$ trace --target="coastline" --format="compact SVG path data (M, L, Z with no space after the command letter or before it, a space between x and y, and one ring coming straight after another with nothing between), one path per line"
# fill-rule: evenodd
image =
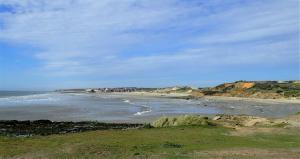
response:
M169 93L151 92L116 92L112 93L109 93L115 95L136 96L153 97L159 97L184 99L190 99L188 98L194 99L203 99L214 100L233 101L249 101L253 102L270 103L283 103L300 104L300 99L286 99L280 98L282 99L273 99L255 98L237 97L219 96L205 96L194 98L192 96L190 93Z
M153 128L163 128L181 126L215 126L235 129L256 128L257 126L269 128L271 127L280 128L287 128L291 129L300 130L300 112L294 114L283 117L277 118L271 118L248 115L237 114L235 115L226 114L204 115L193 114L185 115L172 115L156 117L155 120L142 123L134 122L136 123L128 122L114 122L92 121L79 121L75 122L71 121L61 121L39 120L0 120L0 136L21 137L26 137L38 135L44 136L48 135L59 134L80 133L81 132L103 130L126 130L130 129Z
M144 92L146 91L140 92L141 91L137 92L118 92L108 93L114 95L136 96L153 97L165 97L169 98L176 97L186 97L190 95L191 94L185 93L168 93L152 92ZM98 93L101 94L103 93Z
M217 114L245 114L264 117L281 117L295 113L300 111L300 100L284 99L266 99L250 98L232 97L214 96L192 97L190 93L186 92L174 93L137 91L135 92L91 93L87 92L75 93L65 93L51 94L48 96L35 96L28 98L13 99L13 101L1 107L0 115L2 120L34 120L47 119L53 121L74 121L72 122L87 121L114 122L119 123L125 122L132 123L144 123L151 122L162 116L172 116L188 114L199 114L209 116ZM26 103L18 107L19 100Z
M216 96L203 96L205 97L201 97L205 99L217 100L238 101L248 101L266 103L287 103L300 104L300 100L298 99L270 99L254 98L237 97L236 97Z
M300 147L299 143L300 139L300 114L296 112L282 117L264 117L251 115L231 114L226 113L206 115L191 114L187 115L181 114L154 116L135 116L132 121L139 121L141 122L119 121L111 122L101 121L65 121L35 120L20 121L14 120L0 121L0 158L102 158L147 158L151 157L166 158L174 158L174 150L181 157L193 158L197 157L202 158L221 158L219 153L226 153L225 158L232 158L232 156L239 158L271 158L265 156L271 153L281 158L299 158ZM283 103L294 103L298 107L298 100L274 99L264 99L231 97L209 96L198 98L192 98L189 93L175 93L139 92L123 93L105 93L109 96L114 94L118 100L127 103L132 102L131 99L139 98L148 100L154 98L155 101L163 100L179 102L183 102L182 106L186 109L185 103L196 102L228 103L231 107L232 103L238 103L237 106L246 107L253 107L246 102L263 102L262 106L270 104L273 110L280 111L279 107L283 108L288 105ZM104 96L104 93L88 93L93 99L97 96ZM252 147L256 147L255 151ZM63 112L59 110L56 112Z

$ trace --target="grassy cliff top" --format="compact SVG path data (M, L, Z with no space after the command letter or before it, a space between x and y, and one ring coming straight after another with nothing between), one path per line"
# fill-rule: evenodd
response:
M204 95L224 96L239 97L263 98L273 99L284 98L300 98L300 82L298 81L238 81L236 82L230 83L226 83L219 85L215 87L205 88L199 91L200 92Z
M187 158L232 158L247 159L251 158L262 159L270 159L283 158L298 159L300 152L300 131L295 127L287 127L287 125L276 125L275 119L266 119L258 117L239 115L240 116L228 115L218 115L213 118L209 118L195 115L185 115L187 116L169 117L162 117L152 124L156 127L147 127L135 129L115 130L103 130L75 133L45 136L19 137L12 137L0 136L0 158L142 158ZM283 120L292 121L299 120L300 115L294 115Z

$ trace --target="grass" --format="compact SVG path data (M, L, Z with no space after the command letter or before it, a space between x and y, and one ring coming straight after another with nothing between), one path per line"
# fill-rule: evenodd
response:
M234 85L230 85L222 84L218 86L202 90L202 93L204 93L204 95L222 95L222 94L234 96L239 97L248 97L252 95L254 95L254 97L263 98L277 98L286 97L284 98L300 97L300 83L291 83L293 82L287 83L283 83L269 82L263 83L255 82L255 86L246 89L244 88L240 88L238 84L240 83L238 82L248 82L246 81L239 81L232 83Z
M300 95L300 84L298 83L285 83L267 84L258 84L258 83L254 85L255 86L251 88L246 91L258 92L262 92L267 93L265 92L273 93L277 93L282 94L286 97L299 97Z
M211 151L216 152L231 149L259 149L276 151L281 150L288 152L290 155L292 151L300 149L300 133L286 134L257 134L245 136L233 136L228 134L233 130L221 127L203 126L176 126L178 127L156 128L148 128L124 130L111 130L95 131L62 135L41 136L37 136L25 138L8 137L0 136L0 158L14 157L35 158L202 158L212 158L208 155L199 153L205 151ZM234 157L241 158L249 158L249 156L240 156L235 154ZM266 159L266 156L261 157Z
M284 96L289 97L299 97L300 95L300 90L288 90L290 91L285 91L284 94Z
M214 125L208 117L205 117L197 115L181 115L183 116L173 117L162 117L157 120L154 122L152 124L153 127L162 127L179 126L207 126L211 125L210 126Z

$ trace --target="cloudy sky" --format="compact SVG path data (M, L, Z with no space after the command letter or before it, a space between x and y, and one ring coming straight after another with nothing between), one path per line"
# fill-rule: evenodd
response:
M139 86L153 87L179 85L206 86L238 80L286 80L299 79L299 0L293 0L152 0L0 0L0 89L39 89L44 90L62 88L96 87Z

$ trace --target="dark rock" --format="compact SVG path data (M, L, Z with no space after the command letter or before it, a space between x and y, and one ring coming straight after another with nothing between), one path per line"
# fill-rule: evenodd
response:
M61 134L70 133L81 132L95 130L119 129L138 128L145 126L143 125L145 124L140 124L118 123L112 123L90 122L87 121L83 122L53 122L49 120L24 121L10 120L2 120L4 121L0 121L0 135L13 136L21 136L42 135Z

